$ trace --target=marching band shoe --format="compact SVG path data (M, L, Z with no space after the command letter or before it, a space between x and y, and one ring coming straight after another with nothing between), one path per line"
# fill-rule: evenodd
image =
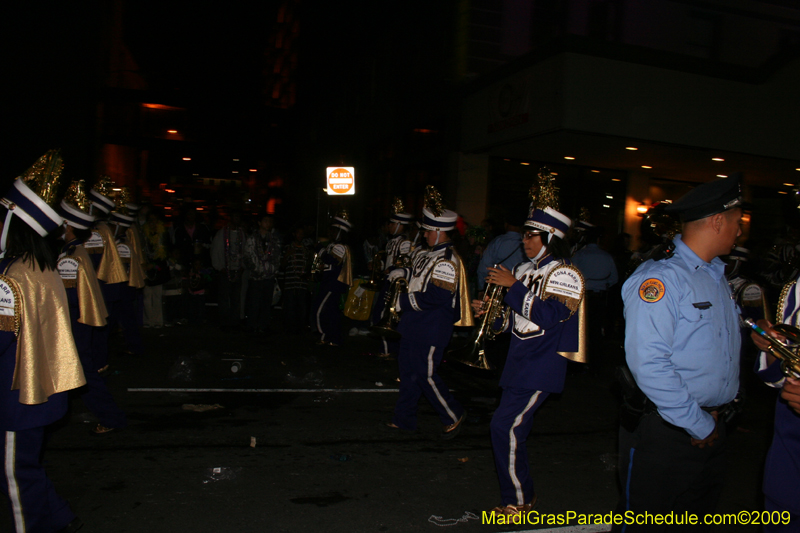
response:
M535 494L530 504L514 505L510 504L505 506L499 506L492 509L495 514L501 514L508 517L512 517L520 515L524 515L531 511L535 506L537 502L537 497Z
M91 430L93 434L97 435L101 435L109 433L114 431L115 429L116 428L112 428L106 427L98 423L95 428Z
M466 410L461 416L458 421L452 424L443 427L442 432L441 438L444 440L449 440L454 438L457 436L461 429L462 424L466 417Z

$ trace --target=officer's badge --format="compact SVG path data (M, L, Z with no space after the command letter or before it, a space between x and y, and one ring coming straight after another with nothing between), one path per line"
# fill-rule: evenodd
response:
M71 257L66 256L59 259L57 266L58 272L66 288L71 288L76 286L77 282L79 264L77 260Z
M584 295L584 280L580 271L575 267L571 265L562 265L553 269L547 276L544 281L544 287L541 298L543 300L550 298L554 298L565 304L573 313L577 310Z
M443 260L436 263L432 269L431 278L431 283L440 288L453 292L457 289L457 270L454 262L446 260Z
M5 331L12 332L18 336L20 324L20 309L21 301L19 291L14 281L4 276L0 275L0 331Z
M639 295L642 300L648 303L654 303L662 299L665 293L665 286L659 279L651 278L644 281L639 288Z

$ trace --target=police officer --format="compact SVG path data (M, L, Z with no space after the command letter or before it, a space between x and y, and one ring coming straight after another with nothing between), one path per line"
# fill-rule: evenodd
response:
M472 314L469 310L466 274L462 263L447 232L454 229L458 215L442 206L438 191L428 186L422 224L425 238L430 250L417 255L408 280L408 292L400 292L397 307L402 314L397 330L401 333L398 360L400 376L399 395L392 420L387 426L391 429L416 430L419 397L423 394L434 408L442 424L441 438L450 440L457 435L465 418L465 410L453 396L437 372L455 325L472 326Z
M556 394L563 390L568 361L564 354L578 352L579 329L577 312L584 295L584 283L580 271L568 262L569 248L563 239L571 224L569 218L552 208L533 206L523 227L523 243L526 259L511 271L502 266L488 269L487 283L509 288L503 300L512 310L510 327L513 332L506 362L500 382L503 391L500 403L492 419L490 427L496 467L501 489L502 505L492 510L496 513L511 516L527 513L535 504L537 498L529 471L526 441L532 427L534 414L551 393ZM474 300L473 307L481 313L480 300Z
M0 443L3 447L3 475L0 481L0 490L7 496L16 533L34 532L77 531L82 525L65 500L57 494L42 465L42 453L46 427L62 418L67 413L68 401L66 391L82 386L85 382L70 328L69 310L64 286L56 270L58 251L56 238L63 220L52 207L58 203L54 195L63 166L57 151L50 151L16 181L1 201L6 210L0 243L4 257L0 263L0 404Z
M346 294L352 284L352 271L351 254L349 246L344 242L348 233L352 228L347 212L342 212L332 218L331 230L335 232L335 238L324 248L319 253L320 261L322 265L322 275L315 305L315 317L317 330L321 335L318 345L340 346L343 341L341 329L342 312L339 307L342 295Z
M721 179L698 186L667 209L679 214L683 223L682 234L675 237L673 255L658 261L648 260L633 273L623 287L626 324L625 350L627 363L636 383L646 397L645 415L638 420L638 426L620 429L620 473L624 492L620 508L637 513L695 513L700 516L714 511L721 492L725 473L724 452L726 445L725 427L722 418L738 390L740 343L738 310L725 276L725 263L718 257L728 254L741 234L740 225L742 210L741 183L735 179Z

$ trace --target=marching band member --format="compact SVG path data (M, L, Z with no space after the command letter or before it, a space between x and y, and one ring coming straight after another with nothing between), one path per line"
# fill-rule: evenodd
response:
M514 311L509 325L513 333L507 358L500 382L503 390L501 400L490 425L496 468L500 484L502 505L493 509L495 513L511 516L528 513L533 507L537 498L529 471L526 441L532 427L534 415L550 394L557 394L563 390L569 359L579 360L579 325L577 312L584 296L584 282L580 271L568 262L569 249L564 239L572 220L556 210L558 206L551 174L542 172L540 176L538 207L533 203L523 227L523 247L527 260L510 271L502 266L488 269L487 283L509 288L503 300ZM473 308L481 314L482 300L473 300Z
M404 212L404 207L400 198L395 198L393 205L393 213L390 218L389 229L391 236L386 247L386 254L385 267L383 272L386 277L377 298L377 303L373 308L372 320L373 324L379 324L386 310L385 299L392 282L397 276L404 277L404 271L399 270L402 265L397 263L410 261L413 246L408 234L408 226L414 218L411 214ZM380 355L386 357L397 352L397 343L381 336L382 347L383 351Z
M65 415L69 406L66 391L84 386L85 380L71 331L67 298L63 284L56 270L58 238L63 220L51 206L56 204L55 192L64 164L56 151L50 151L17 180L2 199L6 212L0 242L4 258L0 263L0 394L0 426L3 449L3 474L0 488L8 498L16 532L77 531L83 524L74 514L66 501L57 494L42 465L45 428Z
M315 306L316 310L316 325L321 337L317 344L321 345L340 346L343 341L341 326L342 313L339 307L342 295L346 294L352 284L352 269L350 248L344 241L348 232L352 229L352 225L348 220L349 216L345 210L338 215L334 217L330 228L337 233L329 244L318 253L323 266L322 276Z
M401 336L398 359L400 375L400 391L393 418L388 427L393 429L416 430L419 397L423 394L436 411L443 426L441 435L444 440L454 438L460 430L465 417L465 410L452 395L437 372L455 325L472 326L472 315L469 311L466 275L462 261L455 250L447 232L455 228L457 213L443 208L438 191L428 186L422 224L425 238L430 250L416 256L411 274L408 278L408 292L399 293L398 309L403 313L397 328Z
M116 248L128 280L119 287L119 299L110 305L108 323L112 331L117 323L121 326L127 347L123 352L128 355L143 355L144 351L139 324L136 314L137 292L145 286L141 243L137 243L136 236L139 232L131 232L131 227L134 221L133 217L129 215L126 205L128 201L124 189L115 199L116 209L111 212L108 220L113 229L113 234L116 244Z
M115 202L111 197L111 192L110 178L102 176L88 194L91 202L90 213L96 217L91 236L83 244L91 258L96 271L107 310L111 314L114 307L119 305L122 298L123 288L130 281L119 254L113 232L107 221L108 215L115 206ZM93 363L98 366L97 370L103 373L108 367L108 360L110 325L106 325L94 331L92 338L93 346Z
M768 386L780 389L781 393L776 400L772 443L767 454L762 488L764 495L764 509L768 512L788 512L792 515L788 524L782 528L780 524L764 524L764 532L783 532L796 531L800 522L800 464L797 459L800 455L800 379L785 376L781 369L781 362L766 350L770 343L755 333L750 334L756 345L762 352L756 363L756 372ZM796 327L800 326L800 285L797 279L784 287L781 293L776 322ZM769 321L761 320L759 325L773 335L783 340L782 336L770 327Z
M85 186L83 180L72 183L60 207L60 213L64 219L65 243L58 261L58 270L65 287L69 304L70 318L72 331L87 383L86 387L81 390L81 396L87 408L98 418L99 422L92 430L95 434L102 434L127 426L126 416L116 404L103 379L97 371L98 365L94 362L92 337L95 332L106 325L108 314L92 261L82 243L90 236L94 216L88 214L89 203L85 195Z

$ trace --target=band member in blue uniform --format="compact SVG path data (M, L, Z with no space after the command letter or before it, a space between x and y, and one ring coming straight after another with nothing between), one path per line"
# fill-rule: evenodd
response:
M343 338L341 328L342 312L340 308L341 297L346 294L352 284L352 272L351 255L349 247L345 242L346 236L352 227L347 213L343 211L332 219L331 229L337 233L332 241L319 252L322 269L320 286L315 305L316 310L315 315L317 331L322 335L317 344L321 345L342 346Z
M725 276L725 263L718 257L729 254L741 232L742 201L740 181L732 177L702 184L666 209L680 215L683 224L682 233L674 238L674 254L658 261L649 260L640 265L623 286L626 326L625 350L627 363L636 384L646 398L641 415L635 419L624 412L620 432L620 478L624 492L619 510L653 514L692 513L702 516L715 510L725 477L726 417L739 388L740 329L738 309ZM625 525L624 530L637 529L636 525Z
M466 275L463 263L455 250L447 232L453 230L458 216L455 212L443 208L438 191L429 185L427 190L422 226L429 251L417 255L408 279L408 291L399 293L397 308L402 314L397 330L401 335L398 359L400 377L399 396L392 421L388 426L393 429L416 430L419 398L423 394L437 413L442 424L442 439L452 439L460 430L466 414L463 407L453 396L437 372L455 325L472 326L472 314L469 310Z
M757 346L762 352L756 364L756 371L768 386L781 389L781 393L776 402L772 443L767 454L762 488L764 495L764 509L769 512L789 513L790 517L788 524L782 519L777 523L772 522L763 526L765 532L800 532L800 439L800 379L785 376L781 369L781 362L766 350L770 343L753 332L752 337ZM781 294L775 322L800 328L800 283L796 280L784 286ZM779 333L769 327L770 323L763 320L758 323L771 334L783 340Z
M128 282L128 276L118 252L113 231L107 221L108 215L115 206L114 201L111 197L111 186L109 177L102 176L89 192L91 204L90 213L96 217L91 236L84 242L84 246L89 254L96 272L107 310L111 313L112 308L119 305L123 294L123 289ZM108 360L110 325L95 330L92 338L93 346L92 352L94 364L98 366L97 370L103 373L108 367Z
M116 207L109 217L109 223L113 228L117 251L128 279L120 288L120 299L108 308L109 314L108 323L112 331L117 323L121 327L125 341L126 346L122 353L129 355L142 356L144 351L136 309L138 292L145 287L145 278L143 264L141 244L137 237L138 233L131 227L134 219L128 212L126 205L128 200L124 187L115 200Z
M72 331L86 379L87 385L79 391L87 408L98 418L99 422L92 430L95 434L103 434L127 426L126 416L116 404L103 378L97 371L98 365L94 362L92 337L97 329L106 325L108 314L92 262L82 243L90 236L94 216L88 214L89 203L85 195L85 186L83 181L78 181L71 184L60 206L60 213L65 219L65 242L58 263L58 271L64 284L68 298Z
M46 427L62 418L67 410L67 391L82 386L85 382L71 332L67 299L63 284L56 270L60 229L63 220L53 208L58 202L54 196L63 164L57 152L51 150L17 180L1 201L6 210L0 243L5 258L0 262L0 394L0 443L3 447L3 475L0 481L0 489L8 499L16 533L77 531L82 524L64 499L57 494L42 465L42 454Z
M569 249L564 239L572 221L556 210L558 204L549 172L541 172L537 204L532 205L523 227L523 247L527 259L510 271L501 265L489 268L486 283L508 288L503 300L510 310L512 337L500 384L503 390L501 400L490 425L496 468L499 479L502 505L493 509L494 513L512 516L527 513L535 505L537 497L529 471L526 441L532 427L535 413L550 394L560 393L564 385L569 358L580 362L578 310L584 295L584 282L580 271L567 260ZM482 315L482 301L475 300L472 306Z
M411 262L411 255L413 248L412 243L408 236L408 226L414 218L411 214L404 212L404 207L400 198L395 198L393 205L393 213L390 218L389 227L390 237L386 247L383 274L383 283L380 291L375 300L375 304L373 308L372 319L373 324L379 324L387 307L385 303L386 295L393 279L397 277L398 271L390 280L389 276L395 271ZM385 337L381 337L382 351L380 355L386 357L397 353L397 341L388 341Z

